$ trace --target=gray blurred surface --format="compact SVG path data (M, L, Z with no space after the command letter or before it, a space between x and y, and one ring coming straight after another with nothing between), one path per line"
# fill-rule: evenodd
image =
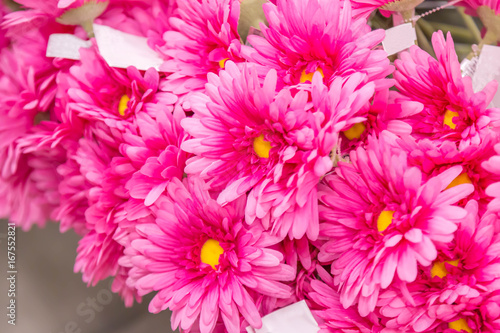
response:
M137 304L130 308L125 308L119 296L109 292L110 280L103 281L95 287L88 288L81 280L81 274L73 274L73 268L78 240L78 236L73 233L59 234L58 225L51 223L45 229L33 228L29 233L16 229L17 298L16 326L7 324L8 287L7 274L7 222L0 221L0 287L0 333L164 333L173 332L170 328L170 313L166 312L154 315L147 312L147 305L151 297L145 298L142 304Z

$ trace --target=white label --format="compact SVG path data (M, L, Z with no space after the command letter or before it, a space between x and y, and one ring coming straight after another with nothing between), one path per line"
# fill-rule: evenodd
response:
M417 38L415 29L411 23L407 23L385 30L386 34L385 38L382 43L384 49L389 55L393 55L406 49L415 44Z
M317 333L320 329L305 301L301 301L283 308L282 308L267 315L262 318L262 328L258 329L254 329L249 326L246 329L248 333Z
M487 84L493 80L497 80L500 84L500 47L488 45L484 45L481 51L477 65L476 70L473 77L473 88L476 93L484 89ZM491 102L490 107L500 107L500 96L499 89Z
M94 29L95 37L100 53L110 67L125 68L133 66L140 70L146 70L152 67L158 70L163 60L158 54L147 45L147 38L133 35L102 25L94 24Z
M47 57L57 57L75 60L79 60L80 56L79 49L83 47L84 48L89 48L91 45L91 41L86 41L79 38L73 35L69 34L53 34L49 36L46 54Z

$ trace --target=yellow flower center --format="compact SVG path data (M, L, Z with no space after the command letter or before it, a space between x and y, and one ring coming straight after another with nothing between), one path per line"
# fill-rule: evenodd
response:
M472 184L472 182L467 173L465 172L463 173L462 173L458 176L447 186L445 190L449 189L456 186L463 184Z
M225 68L225 64L228 59L229 61L229 58L227 58L220 60L219 63L220 68L224 69Z
M122 96L119 102L118 110L120 115L123 116L125 116L125 111L127 110L128 106L128 102L130 101L130 97L126 94Z
M473 331L468 325L466 320L463 318L459 319L459 320L452 322L449 323L449 328L457 331L460 332L464 329L467 333L468 332L472 333Z
M446 110L443 121L444 125L448 125L451 129L455 129L457 124L453 123L453 119L459 115L458 113L450 110Z
M377 220L377 228L379 232L382 232L386 230L392 222L393 218L394 211L382 211L379 216Z
M254 150L259 157L264 158L269 158L269 153L272 147L269 141L266 141L263 134L259 135L261 136L255 138L253 142L253 146Z
M359 139L363 132L365 131L366 127L363 123L356 123L351 127L343 132L347 139L352 140L356 138L357 139Z
M315 72L307 73L306 73L305 69L303 70L301 74L300 81L302 83L308 82L312 82L312 81L314 74L314 73L319 72L322 76L324 79L324 74L322 69L320 68L318 68Z
M219 242L213 239L208 239L204 244L202 247L201 251L200 256L202 262L209 265L214 269L216 269L216 267L215 266L219 264L219 259L220 257L224 252L223 248L220 246Z
M446 270L445 262L436 262L431 269L431 276L433 277L437 276L441 278L441 279L445 277L445 276L450 273ZM446 263L447 263L456 267L457 267L459 262L458 260L455 260L451 261L446 261Z

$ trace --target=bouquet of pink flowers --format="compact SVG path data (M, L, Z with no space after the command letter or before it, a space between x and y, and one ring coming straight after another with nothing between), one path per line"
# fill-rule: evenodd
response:
M56 220L62 233L71 230L81 235L74 268L90 286L113 276L113 289L129 307L148 293L156 294L149 306L151 313L172 310L171 328L187 332L245 332L248 326L259 331L263 316L304 299L323 332L500 332L500 108L494 101L499 83L495 80L478 87L473 77L463 76L452 38L436 31L431 40L435 58L415 44L392 58L381 45L387 33L366 23L375 10L415 23L414 9L421 1L352 0L295 0L253 1L259 15L246 18L252 27L241 24L249 1L234 0L19 0L26 10L14 11L0 4L0 214L24 230ZM479 15L485 26L484 39L471 55L475 60L500 40L500 5L495 1L463 0L468 12ZM105 30L115 34L113 40L126 37L139 57L109 48L101 39ZM79 41L76 55L64 57L71 45L53 46L57 36ZM149 56L157 65L136 65ZM124 66L109 60L121 56Z

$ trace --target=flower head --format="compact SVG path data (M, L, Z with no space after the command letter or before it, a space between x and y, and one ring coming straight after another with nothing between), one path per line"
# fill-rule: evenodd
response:
M280 281L291 281L296 273L290 266L283 264L283 253L269 248L280 240L262 231L260 226L247 227L244 222L244 197L223 207L212 199L205 184L198 178L189 177L182 182L174 178L167 186L168 195L163 198L155 223L148 223L136 226L140 237L132 242L126 251L131 267L129 284L135 286L143 295L152 291L159 291L150 303L150 311L156 313L168 308L173 311L172 322L172 329L189 330L196 322L203 333L212 332L220 315L228 332L240 332L240 315L254 328L261 328L261 318L251 293L266 295L279 298L288 298L291 294L291 289Z
M312 81L313 74L317 72L323 77L326 84L330 83L334 77L339 76L345 77L357 72L365 73L367 81L376 81L377 87L386 85L385 77L391 73L393 69L384 50L373 50L374 46L381 42L385 33L381 30L372 31L363 19L353 19L351 13L350 2L313 0L277 0L276 4L268 3L263 6L269 26L261 25L263 36L249 36L248 40L257 52L250 54L248 58L269 68L275 68L288 85L293 85L303 82Z
M163 72L171 73L162 84L162 89L179 94L184 94L191 91L203 90L208 73L216 73L225 67L225 62L229 60L237 62L242 61L240 54L241 44L237 29L240 12L240 0L188 0L177 2L178 7L170 21L172 29L164 33L164 45L158 46L158 50L167 58L161 68Z
M362 316L368 315L375 307L380 290L386 288L398 280L409 282L415 281L419 265L428 266L436 259L437 251L452 241L459 222L466 214L465 209L453 205L473 191L472 185L464 184L445 190L447 184L461 172L461 167L456 167L426 181L418 168L409 166L407 154L394 144L394 137L383 131L379 140L371 139L366 149L358 148L350 154L352 164L340 163L335 175L327 176L319 194L320 199L321 236L330 238L321 249L319 260L327 263L332 262L332 273L335 277L335 284L340 286L340 299L345 308L357 302L359 311Z
M206 94L195 94L190 100L195 116L182 121L182 126L193 137L182 144L181 148L196 155L187 162L186 173L196 174L207 180L214 189L223 189L217 201L222 204L232 201L250 191L246 211L246 223L253 223L256 219L282 237L300 238L306 234L313 241L318 235L316 188L320 178L332 168L332 162L329 156L337 141L338 132L356 121L355 113L373 96L373 84L364 85L364 76L360 74L354 75L349 79L338 78L329 90L322 84L320 76L316 75L311 91L286 89L276 92L278 79L276 71L270 70L262 84L253 66L245 66L240 69L232 62L228 62L226 68L219 76L210 75Z
M481 92L473 93L471 77L462 77L460 67L451 35L445 40L442 32L435 32L432 41L437 60L416 46L412 46L409 52L401 53L401 59L395 61L397 70L394 74L396 81L396 86L401 93L401 99L421 102L424 106L424 110L410 119L409 123L413 129L413 135L420 138L427 137L436 140L450 140L455 142L460 150L472 145L479 145L485 137L498 136L500 116L500 110L488 107L497 89L497 82L492 80Z

